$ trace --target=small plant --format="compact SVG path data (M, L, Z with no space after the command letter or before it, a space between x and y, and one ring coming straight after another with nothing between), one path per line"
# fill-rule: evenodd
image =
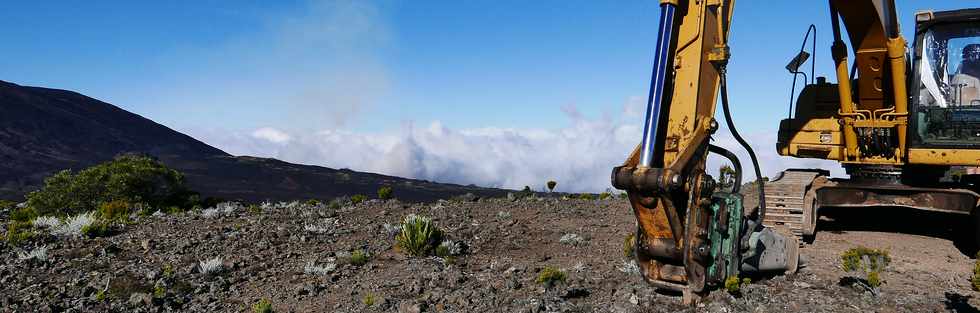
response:
M363 304L370 307L374 305L375 304L377 300L374 294L370 293L366 293L362 299Z
M200 261L198 265L199 269L202 274L210 274L217 273L223 270L223 258L219 256L211 259Z
M751 283L751 279L747 278L742 278L741 280L736 276L730 276L725 280L724 285L725 289L728 293L736 296L741 295L741 288L745 287Z
M128 202L123 200L114 200L110 201L104 202L98 206L97 213L98 217L104 220L115 221L119 221L127 219L133 206Z
M541 270L538 275L536 279L536 283L544 285L547 287L551 287L555 285L560 282L566 282L567 274L559 268L553 267L548 266Z
M98 290L95 295L95 297L96 301L100 302L104 302L107 298L108 296L108 292L105 290Z
M866 288L875 295L878 295L879 288L882 282L880 275L886 268L889 264L891 260L887 251L862 247L857 247L844 251L841 255L841 268L847 273L860 272L866 276L863 282Z
M261 214L263 210L262 211L262 206L252 204L247 207L247 211L251 214Z
M435 250L435 255L439 257L445 258L455 256L460 254L462 250L461 246L458 242L454 242L450 240L445 240L437 246Z
M171 279L175 276L175 272L173 266L170 264L165 264L162 268L162 274L164 278Z
M392 188L389 186L382 186L382 187L378 189L377 194L378 194L378 198L382 200L387 200L391 198L392 196Z
M110 234L110 224L106 221L96 221L88 225L83 226L81 229L81 234L89 238L104 237Z
M623 193L619 193L619 195L618 195L620 199L628 199L628 194L625 192L621 192Z
M62 221L56 217L52 216L45 216L43 217L37 217L32 221L32 225L38 228L53 229L60 226L62 223Z
M162 299L166 297L166 289L163 285L158 285L154 287L153 294L153 298L160 299Z
M365 265L370 259L370 255L362 249L359 249L352 252L350 258L350 264L357 266Z
M632 234L632 233L625 237L623 245L623 255L628 258L633 256L635 250L636 238L635 234Z
M568 233L564 235L559 239L560 243L568 245L577 246L582 244L585 240L583 237L577 234L573 233Z
M367 199L368 198L364 195L360 194L356 194L350 197L350 199L352 204L355 205L359 204Z
M341 202L337 199L333 199L335 200L330 201L328 205L328 208L335 211L340 209L341 207Z
M431 251L442 238L442 231L434 224L430 218L413 214L409 214L402 222L400 233L396 237L396 247L408 254L414 256L425 256Z
M552 180L551 180L547 182L546 185L549 190L549 192L553 192L555 187L557 186L557 182Z
M582 193L579 195L579 199L586 200L595 200L595 196L591 194L587 193Z
M504 211L499 211L497 214L497 218L500 219L508 219L512 216L510 212Z
M264 298L263 298L258 301L252 305L252 312L255 313L271 313L273 312L272 305L270 301Z
M94 212L87 212L89 213L84 213L74 216L66 218L62 224L55 228L51 229L51 233L55 235L69 237L78 237L84 234L83 230L97 222Z
M35 233L32 227L32 223L29 221L22 221L12 220L8 225L6 236L7 242L13 245L16 245L31 238L35 236Z
M601 200L605 200L613 196L612 195L612 194L608 192L603 192L599 194L599 199Z
M325 276L330 273L336 269L336 263L330 262L323 266L316 265L313 261L309 261L304 267L304 273L311 275Z
M30 251L20 252L18 254L18 259L23 260L36 260L42 262L47 261L48 257L48 248L45 246L40 246Z
M316 199L310 199L305 202L305 205L312 207L319 206L321 203L321 201Z

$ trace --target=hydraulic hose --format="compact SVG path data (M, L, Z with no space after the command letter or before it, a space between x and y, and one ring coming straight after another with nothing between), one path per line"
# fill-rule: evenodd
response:
M722 106L728 128L736 140L748 153L753 164L757 179L756 180L758 187L759 209L757 218L760 224L765 216L766 209L764 189L761 172L756 155L751 147L739 134L734 125L730 110L728 97L726 71L724 66L719 68L720 83L720 87L722 102Z
M732 164L735 169L735 174L733 178L733 185L731 193L737 193L740 191L742 171L741 163L736 155L730 151L721 147L709 144L709 152L715 153L720 155L728 159Z

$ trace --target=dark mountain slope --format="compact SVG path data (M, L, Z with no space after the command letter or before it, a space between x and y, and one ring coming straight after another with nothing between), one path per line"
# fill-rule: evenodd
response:
M167 165L184 172L191 187L206 196L254 201L317 198L328 198L359 193L371 196L382 185L391 185L400 200L427 201L469 192L480 195L501 195L504 190L435 183L375 174L288 163L273 159L233 156L186 135L110 104L71 91L23 86L0 81L0 198L19 199L41 185L44 177L63 169L79 169L108 160L121 153L144 153L154 156Z

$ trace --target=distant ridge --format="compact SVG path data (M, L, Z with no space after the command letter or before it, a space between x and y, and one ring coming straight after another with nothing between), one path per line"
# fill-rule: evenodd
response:
M167 165L184 172L190 187L206 196L251 201L305 199L311 198L326 199L344 195L363 194L373 197L380 186L391 185L397 198L410 201L430 201L467 193L485 196L500 196L507 190L437 183L376 174L289 163L274 159L232 155L153 121L115 106L72 91L26 86L0 81L0 198L18 200L41 185L44 177L63 169L77 170L111 159L118 154L132 152L152 155Z

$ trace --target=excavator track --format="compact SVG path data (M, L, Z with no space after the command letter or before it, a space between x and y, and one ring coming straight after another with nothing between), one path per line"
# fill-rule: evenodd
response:
M766 212L762 223L786 235L795 236L802 245L806 226L808 220L805 215L812 211L805 204L805 197L807 192L815 179L824 173L819 171L807 170L785 170L776 179L765 183Z

